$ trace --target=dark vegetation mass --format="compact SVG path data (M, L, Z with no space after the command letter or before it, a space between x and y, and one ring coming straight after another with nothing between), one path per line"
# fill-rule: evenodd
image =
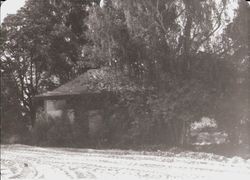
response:
M78 126L72 133L67 124L34 124L35 120L34 102L32 98L36 95L59 86L85 72L90 69L109 67L123 74L131 82L143 87L144 91L120 92L115 105L106 104L107 126L105 138L98 144L104 146L105 142L118 148L152 146L187 147L190 123L200 120L203 116L215 119L218 124L218 128L228 134L230 147L250 146L250 108L249 104L250 84L249 72L250 72L248 43L249 31L249 5L243 0L239 0L233 16L228 10L230 6L229 0L206 0L107 0L101 1L101 7L99 0L27 0L26 4L14 15L7 16L1 26L0 52L1 56L1 129L2 141L14 135L23 143L42 142L46 131L47 145L55 145L67 144L72 146L77 144L77 139L85 138ZM42 112L38 117L43 118ZM31 131L36 133L31 136Z

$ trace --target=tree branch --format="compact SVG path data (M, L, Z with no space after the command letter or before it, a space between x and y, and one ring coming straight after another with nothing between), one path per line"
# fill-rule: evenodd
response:
M205 37L202 41L201 39L201 41L197 47L196 47L195 51L196 53L203 44L205 42L220 28L222 23L221 21L222 13L224 12L225 8L225 6L223 6L223 8L219 14L217 24L216 22L217 26L215 24L215 26L211 32L206 36Z

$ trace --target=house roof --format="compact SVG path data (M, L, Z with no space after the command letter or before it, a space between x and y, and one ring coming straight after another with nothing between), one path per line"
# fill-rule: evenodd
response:
M132 82L125 76L121 73L114 70L110 68L104 67L106 68L94 69L90 70L85 73L53 90L54 91L49 91L45 93L35 96L35 98L46 98L60 96L68 96L85 94L96 93L100 93L104 91L111 91L115 92L120 91L118 92L125 91L138 91L143 90L143 88L136 85Z

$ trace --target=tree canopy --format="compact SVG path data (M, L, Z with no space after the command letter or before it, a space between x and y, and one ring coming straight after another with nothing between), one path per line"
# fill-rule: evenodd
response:
M88 14L87 9L91 4L92 1L78 1L74 0L70 1L43 1L29 0L17 13L16 15L10 15L5 18L1 28L2 35L1 37L5 38L1 44L1 55L2 69L3 73L15 82L17 89L17 94L22 106L26 109L26 112L31 116L32 122L34 119L34 107L32 97L37 94L57 86L58 85L66 82L89 67L83 63L86 58L82 54L82 48L88 41L84 34L87 29L84 19Z

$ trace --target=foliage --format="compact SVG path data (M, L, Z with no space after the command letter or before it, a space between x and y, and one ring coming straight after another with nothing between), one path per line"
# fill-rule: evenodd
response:
M133 145L150 144L185 145L188 134L188 130L190 122L198 121L202 116L207 115L209 116L213 106L213 104L210 100L214 97L214 93L208 91L205 86L196 82L188 83L184 81L182 83L173 85L171 87L167 92L156 93L155 90L148 90L133 92L121 93L118 97L118 101L113 105L106 105L112 109L107 108L105 111L108 115L107 119L111 141L122 145L129 144Z
M91 9L88 23L89 27L88 36L90 36L95 48L92 49L93 59L99 59L101 63L112 65L129 72L130 75L142 81L159 86L164 79L167 72L176 75L186 76L186 70L191 71L187 74L190 75L195 68L195 62L191 62L193 56L197 55L198 51L203 49L207 52L211 51L204 44L213 42L209 41L219 27L221 27L227 3L224 1L218 4L212 1L197 1L181 1L161 0L153 1L149 0L143 1L129 1L111 0L109 6L103 8L95 7Z
M86 70L85 66L80 64L86 59L82 55L82 46L87 43L87 39L83 33L87 28L84 23L84 19L88 14L86 8L90 5L92 1L82 1L78 0L64 1L42 1L30 0L26 2L25 6L18 11L16 15L10 15L4 19L1 29L2 34L6 37L3 41L1 38L1 70L13 77L11 77L15 83L16 87L16 91L19 103L23 108L22 112L29 116L29 124L33 125L35 117L34 106L32 99L35 95L53 88L66 81L67 81L79 73ZM77 16L81 18L74 18Z
M240 142L246 145L249 143L247 136L249 137L248 128L250 120L249 113L249 66L249 57L248 50L249 52L248 35L249 23L247 23L248 19L247 17L249 13L249 4L244 1L239 1L239 6L236 12L236 15L233 20L226 28L222 43L224 44L224 51L221 52L227 61L224 65L231 69L228 73L224 75L224 79L229 77L229 73L231 75L230 82L227 82L227 86L224 85L224 90L220 98L217 99L216 104L217 110L216 112L217 118L222 129L226 129L229 133L230 139L233 145L238 145Z
M22 114L23 108L20 104L17 91L16 92L17 86L17 85L13 76L9 70L9 68L5 66L5 65L1 58L1 69L0 67L1 75L1 79L0 83L1 91L1 105L0 103L1 111L1 142L5 143L9 141L11 137L17 137L17 139L19 143L23 141L27 134L28 129L27 128L25 118ZM1 26L0 28L1 37L0 40L0 54L2 54L4 50L4 42L6 41L7 37L4 31L3 30Z
M86 146L89 142L85 133L85 127L82 127L81 124L72 125L67 118L57 119L50 118L46 119L46 115L45 115L44 111L40 111L37 118L34 128L32 129L33 143L36 144L44 146L59 146L64 147L68 146L73 147L81 147ZM62 117L66 117L65 115Z
M88 88L88 89L93 90L106 91L116 93L122 93L128 91L134 92L138 91L143 91L145 88L134 82L126 75L120 71L113 68L107 67L103 67L98 69L93 69L86 72L85 75L87 75L87 80L86 84Z
M2 142L9 141L7 140L13 136L17 136L18 137L18 141L19 143L24 142L26 136L27 138L28 132L28 128L26 125L25 116L22 115L22 108L18 100L18 95L15 90L16 88L14 81L10 78L4 73L2 73L1 82L1 134L1 138Z
M139 145L144 143L148 143L152 142L150 138L149 130L150 126L150 118L149 114L144 114L150 109L147 109L147 105L145 101L147 97L140 92L142 91L123 91L116 94L116 98L112 101L110 101L110 97L106 102L105 107L105 119L107 130L107 138L109 145L117 147L126 147L135 145Z
M109 65L129 74L134 81L142 83L145 87L150 86L154 87L154 95L146 96L141 105L141 101L129 104L127 109L134 109L129 114L130 118L129 123L132 130L127 132L132 136L140 141L144 135L159 133L155 139L160 139L160 132L165 135L164 139L170 139L171 143L185 144L185 138L190 123L206 116L214 118L220 122L219 124L228 130L235 132L232 127L234 123L238 124L242 117L227 114L228 110L222 104L229 106L231 114L240 114L245 117L247 106L247 100L237 95L237 82L242 81L247 82L246 73L243 77L240 69L246 69L246 37L247 28L244 19L247 12L243 10L247 3L241 2L233 22L228 24L230 19L227 13L228 1L217 2L213 1L182 1L160 0L130 1L110 0L108 4L101 7L96 6L91 9L88 21L89 30L86 34L92 39L93 47L89 53L93 55L91 58L101 64ZM245 38L242 42L236 38L235 31L229 30L233 28L242 27L236 32L243 32L240 39ZM246 83L240 90L246 95ZM224 29L223 33L218 35L219 28ZM227 102L228 97L232 97L232 103ZM236 108L243 99L242 107ZM244 64L237 61L244 58ZM215 41L216 37L222 41ZM231 119L229 123L226 117ZM131 98L135 100L136 96Z

